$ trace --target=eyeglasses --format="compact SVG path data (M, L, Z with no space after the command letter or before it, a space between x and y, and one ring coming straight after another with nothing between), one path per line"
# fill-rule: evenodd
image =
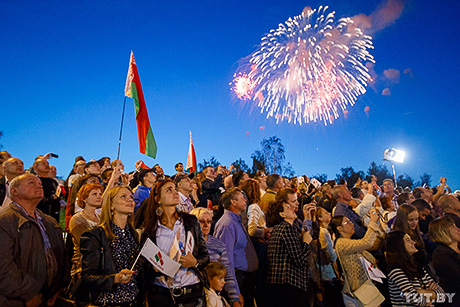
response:
M350 221L346 221L342 223L343 226L351 223Z
M207 224L211 225L212 224L212 220L199 220L200 224Z

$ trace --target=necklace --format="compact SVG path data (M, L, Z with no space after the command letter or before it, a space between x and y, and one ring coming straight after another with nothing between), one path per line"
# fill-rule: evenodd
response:
M96 223L99 223L99 219L95 214L92 216L87 215L85 211L83 211L85 210L81 211L83 216L87 219Z

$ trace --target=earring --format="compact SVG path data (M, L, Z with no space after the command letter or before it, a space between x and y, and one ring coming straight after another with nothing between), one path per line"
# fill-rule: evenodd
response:
M155 210L155 212L157 216L161 216L162 215L164 211L162 207L161 208L161 203L159 203L159 207Z

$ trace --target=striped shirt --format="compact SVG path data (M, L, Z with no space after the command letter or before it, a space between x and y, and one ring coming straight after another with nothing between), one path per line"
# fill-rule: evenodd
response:
M423 269L424 274L421 280L419 279L409 279L407 275L399 268L395 268L388 274L388 283L391 302L393 306L428 306L427 298L416 291L423 289L427 290L431 290L435 292L437 297L444 294L443 289L436 283L425 269Z

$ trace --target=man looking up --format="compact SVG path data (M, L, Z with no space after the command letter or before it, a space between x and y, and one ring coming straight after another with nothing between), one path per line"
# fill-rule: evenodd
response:
M454 220L456 226L460 228L460 202L455 196L451 195L444 195L439 198L438 203L444 213L444 216L448 216Z
M142 169L139 173L139 180L140 184L136 189L133 195L133 199L135 203L135 208L136 212L137 210L141 205L144 200L149 196L151 188L153 187L156 181L156 177L153 173L153 169Z
M275 202L276 193L281 189L283 188L284 184L283 180L281 176L277 174L272 174L267 177L266 181L267 185L267 189L266 192L260 201L260 206L263 212L266 214L270 203Z
M191 200L190 195L193 190L192 182L191 178L193 178L195 174L189 174L183 173L181 174L177 174L174 181L176 185L177 189L179 193L180 203L176 207L178 211L189 213L194 208Z
M391 200L396 209L400 208L397 202L397 196L394 192L394 183L392 179L388 178L387 178L383 180L383 193L382 197L389 197Z
M63 272L64 243L59 225L49 216L35 208L43 197L43 191L42 184L39 178L31 174L23 174L13 179L10 185L10 195L12 202L0 211L0 241L4 247L0 249L0 300L0 306L26 306L30 307L47 306L46 302L59 290L62 284Z
M3 168L1 167L4 162L12 157L10 153L6 151L0 151L0 177L4 176Z
M352 194L345 185L339 185L333 188L333 196L337 203L335 207L333 215L335 216L342 215L347 217L354 225L355 231L352 238L356 239L360 239L364 237L367 228L364 225L362 219L369 211L372 205L376 198L373 194L373 186L368 184L368 192L363 200L360 205L362 207L358 210L359 214L352 208L349 204L352 199Z
M214 232L215 236L223 242L226 246L231 269L235 271L235 275L237 280L239 291L243 297L245 307L250 307L254 306L254 302L255 288L257 280L258 258L251 240L248 234L242 224L241 213L246 210L246 201L242 193L237 187L228 191L222 195L221 202L225 208L223 216L217 221Z
M217 210L218 205L221 194L221 188L223 180L223 168L220 164L217 169L217 174L213 166L207 166L203 169L203 173L206 178L202 182L202 190L203 198L207 199L207 200L211 201L213 210ZM206 202L204 202L203 206L207 206Z
M60 205L61 206L59 197L60 195L60 190L58 190L58 183L53 179L48 177L50 172L50 166L48 160L44 158L39 158L35 160L33 165L33 169L35 173L40 179L42 183L44 195L43 199L38 203L37 208L46 214L47 214L56 219L57 222L59 222ZM100 165L96 162L95 162L98 166Z
M91 161L87 163L86 162L85 169L85 173L88 174L95 175L99 176L101 173L101 168L98 162L96 161Z
M184 172L184 170L183 163L180 162L175 165L176 175L179 174L185 173Z
M4 176L0 180L0 205L8 205L11 201L9 191L9 185L14 178L24 173L24 168L23 163L20 159L16 158L10 158L3 163L2 168L4 172Z
M153 169L156 176L156 179L159 181L161 181L165 179L165 175L163 170L161 166L159 164L155 164L157 165L153 166Z

